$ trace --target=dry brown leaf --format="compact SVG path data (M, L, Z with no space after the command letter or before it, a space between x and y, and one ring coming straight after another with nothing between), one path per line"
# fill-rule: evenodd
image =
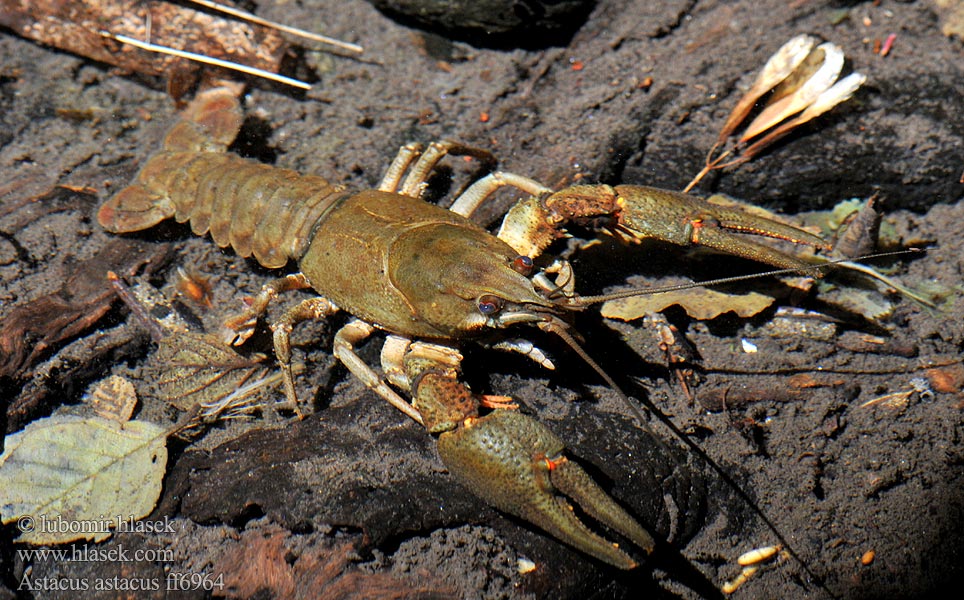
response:
M840 103L849 99L866 80L866 76L859 73L852 73L832 86L817 97L801 114L771 130L763 137L746 148L741 155L741 159L750 160L764 149L796 128L821 115Z
M774 298L757 292L752 292L742 295L734 295L704 288L695 288L686 290L626 298L608 301L603 304L601 313L604 317L628 321L641 318L647 314L659 312L674 305L679 305L693 318L700 320L709 320L731 311L744 318L754 316L767 308L774 302Z
M777 87L766 107L748 127L741 137L741 141L746 141L773 127L788 117L801 111L810 105L833 85L839 74L844 62L843 52L836 45L824 43L811 53L792 75Z
M739 165L750 160L783 136L849 98L866 79L862 74L854 73L835 84L844 63L844 53L833 43L827 42L814 49L817 40L811 36L801 35L790 40L768 60L751 89L744 94L731 112L706 160L706 164L683 191L688 193L710 171ZM726 150L727 140L750 114L757 103L768 92L764 108L739 136L739 143ZM756 139L751 145L745 146L748 141Z
M252 358L243 357L213 335L186 332L166 336L159 343L158 349L151 359L149 368L154 375L149 379L157 386L157 396L182 410L189 410L197 405L212 405L229 396L248 382L263 378L268 369L263 362L264 356L259 354Z
M934 391L946 393L958 393L964 386L964 365L958 363L951 365L927 369L925 373L930 384Z
M933 0L937 7L937 13L939 17L941 32L948 37L956 36L964 42L964 3L959 0Z
M101 417L123 423L130 420L137 402L136 393L132 382L124 377L113 375L97 383L91 392L88 401L96 414Z
M722 144L733 132L736 128L749 114L757 100L789 76L806 57L810 54L813 47L819 41L816 37L808 35L799 35L787 42L770 58L761 71L750 90L744 95L730 114L726 123L722 129L717 143Z

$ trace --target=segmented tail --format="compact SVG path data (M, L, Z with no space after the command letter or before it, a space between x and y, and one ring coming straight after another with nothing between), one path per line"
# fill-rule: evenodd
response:
M107 230L116 233L140 231L173 216L178 222L190 221L192 231L199 236L208 233L220 247L231 246L242 257L254 256L264 267L281 268L291 259L299 259L305 252L314 226L344 195L344 187L331 185L321 177L300 175L294 171L249 160L225 151L238 132L242 121L242 113L237 100L230 91L220 88L201 93L185 110L181 119L166 136L163 149L146 162L133 184L121 190L99 208L98 221Z
M223 153L234 139L241 127L243 115L237 99L228 88L215 88L201 93L183 112L180 120L166 135L162 151L150 158L141 171L133 184L121 190L99 208L97 219L101 226L113 233L131 232L146 229L176 214L176 207L166 192L155 184L161 172L170 172L175 153Z

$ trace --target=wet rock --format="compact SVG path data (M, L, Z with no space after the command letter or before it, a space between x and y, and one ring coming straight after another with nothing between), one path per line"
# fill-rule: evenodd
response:
M485 46L526 47L536 47L561 42L581 25L595 4L594 0L368 0L376 7L392 17L428 30Z
M490 521L513 546L528 556L582 564L590 560L518 520L501 516L463 489L444 469L438 459L433 438L413 423L405 422L389 407L375 398L361 398L351 406L327 409L317 415L283 428L254 430L211 451L189 451L172 467L157 514L166 514L180 502L180 513L199 523L227 523L236 526L263 515L293 531L309 531L323 524L362 530L375 546L400 537L404 532L425 532L466 523ZM706 493L702 479L682 455L674 454L625 419L587 409L574 412L561 421L546 422L567 441L578 461L615 497L659 537L681 544L698 530L706 513Z

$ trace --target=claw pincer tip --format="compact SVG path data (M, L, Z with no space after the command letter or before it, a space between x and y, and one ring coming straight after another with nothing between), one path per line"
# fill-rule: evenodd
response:
M600 488L579 465L565 457L563 443L544 426L535 420L516 411L496 410L486 416L472 419L467 425L441 435L439 439L440 455L452 474L471 490L493 506L532 523L577 549L605 562L623 569L632 569L638 564L615 544L592 532L574 513L566 498L572 499L590 516L628 538L648 553L652 551L653 541L645 529Z

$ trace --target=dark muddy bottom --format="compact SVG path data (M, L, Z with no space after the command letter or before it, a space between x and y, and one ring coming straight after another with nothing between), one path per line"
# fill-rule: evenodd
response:
M679 189L697 172L741 86L784 41L806 31L836 42L868 82L854 98L739 170L710 176L695 192L723 192L787 212L828 208L842 200L880 192L888 221L907 245L927 246L927 254L889 262L896 278L916 288L937 284L947 292L940 312L871 288L867 296L884 308L877 319L860 318L835 304L854 284L839 280L815 294L784 300L835 319L809 327L778 327L774 308L746 321L727 314L703 324L669 311L702 355L708 380L689 401L663 367L652 331L586 314L578 323L592 355L634 396L647 396L748 492L809 567L787 558L767 565L734 594L746 598L925 598L964 577L962 410L962 238L955 224L964 221L960 142L964 137L964 44L941 34L933 2L851 3L843 20L838 2L600 2L572 38L548 49L481 49L398 25L363 1L313 1L262 6L260 15L364 44L362 60L305 52L321 79L307 95L255 82L245 101L249 122L238 150L357 187L374 186L402 143L448 138L493 151L502 168L558 187L575 181L644 184ZM778 540L738 496L654 420L660 443L641 430L618 399L564 347L546 343L561 367L551 374L515 356L467 348L466 377L475 390L512 396L559 434L602 485L662 538L656 556L633 573L622 573L582 556L527 525L484 506L450 480L429 436L349 377L328 352L337 320L296 329L296 357L308 363L297 384L316 412L299 423L266 409L260 419L223 423L192 444L173 444L163 495L152 518L173 518L176 534L118 534L102 547L170 549L169 561L26 561L16 554L14 525L2 529L0 598L75 597L71 594L23 590L24 577L159 582L145 597L528 598L719 597L718 587L738 574L737 555ZM0 32L0 307L4 332L16 331L21 350L0 356L6 432L80 401L88 385L114 372L135 379L145 418L168 424L175 415L152 400L146 367L155 348L119 304L97 286L105 265L120 273L138 273L173 298L178 265L211 277L214 310L193 310L209 330L275 275L171 224L125 238L123 253L92 218L99 204L130 180L159 143L176 110L160 85ZM574 261L586 291L663 270L694 279L756 269L740 261L648 245L600 257L596 247ZM221 590L167 591L170 572L226 575ZM473 168L451 158L430 191L440 196L463 185ZM75 331L44 337L63 314L83 323ZM499 195L480 218L494 220L515 198ZM873 54L873 42L898 34L888 57ZM270 352L270 335L259 335L245 350ZM361 349L367 361L377 361L378 337ZM919 377L931 393L904 394ZM895 393L907 401L862 404ZM120 597L116 590L87 597Z

